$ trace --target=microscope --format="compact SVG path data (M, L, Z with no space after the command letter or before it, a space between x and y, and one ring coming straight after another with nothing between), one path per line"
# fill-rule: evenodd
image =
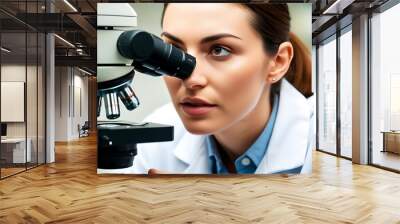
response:
M158 37L145 31L134 29L137 25L137 14L129 3L98 3L97 8L98 13L97 20L97 81L98 85L97 96L97 116L99 116L104 103L107 120L98 122L98 169L120 169L132 166L134 157L137 153L137 144L141 143L173 141L173 126L153 123L136 123L115 121L120 115L120 101L127 110L133 110L139 106L140 102L132 87L135 70L146 75L157 76L168 75L183 79L188 78L194 69L196 62L194 57L167 43Z

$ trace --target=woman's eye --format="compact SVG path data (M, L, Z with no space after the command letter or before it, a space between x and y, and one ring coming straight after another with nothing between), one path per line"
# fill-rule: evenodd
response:
M216 46L212 48L210 53L214 56L219 57L229 56L231 52L230 50L224 47L220 46Z

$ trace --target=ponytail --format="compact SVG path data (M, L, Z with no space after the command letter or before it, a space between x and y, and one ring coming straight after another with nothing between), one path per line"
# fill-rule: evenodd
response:
M311 84L311 55L309 50L299 38L295 34L290 32L290 19L291 21L289 10L287 4L243 4L254 14L251 23L254 28L260 35L263 41L266 52L274 56L277 52L281 43L289 41L293 44L294 54L288 71L285 75L285 78L300 92L306 97L313 96ZM271 90L273 92L279 92L281 82L278 82L272 85Z
M311 64L311 56L310 52L303 42L297 37L294 33L290 32L290 42L292 43L294 51L294 55L289 69L285 76L286 79L300 92L306 97L309 97L313 95L312 91L311 78L312 69Z

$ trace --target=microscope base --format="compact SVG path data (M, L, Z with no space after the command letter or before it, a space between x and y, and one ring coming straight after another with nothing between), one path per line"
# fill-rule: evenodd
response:
M117 169L126 168L132 166L134 157L137 153L137 143L143 143L168 141L173 141L173 126L171 126L153 123L147 123L139 124L124 122L98 122L98 168L103 169Z

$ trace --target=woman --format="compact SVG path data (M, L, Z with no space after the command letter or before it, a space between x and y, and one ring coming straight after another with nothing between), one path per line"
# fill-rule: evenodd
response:
M159 109L145 120L160 123L174 125L174 141L170 142L142 144L138 145L138 154L134 160L134 165L125 172L134 173L214 173L218 174L235 173L304 173L310 171L313 142L313 112L309 97L311 96L311 65L309 53L299 39L290 33L290 18L287 4L252 4L216 3L212 4L177 3L165 5L162 24L162 39L196 57L196 66L190 77L185 80L169 77L164 78L173 102Z

